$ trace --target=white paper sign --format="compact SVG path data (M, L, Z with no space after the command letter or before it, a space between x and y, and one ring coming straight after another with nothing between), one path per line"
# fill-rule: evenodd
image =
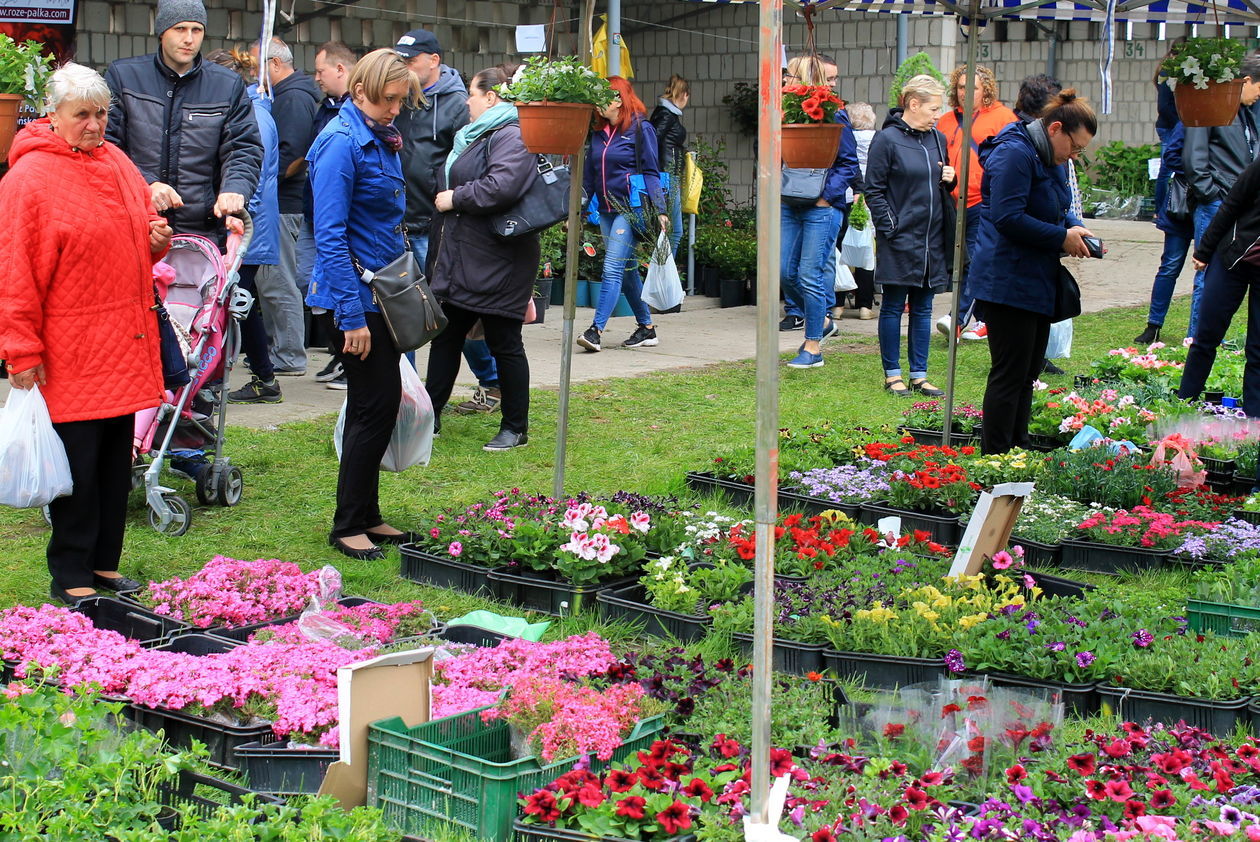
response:
M1161 159L1159 158L1152 158L1147 160L1148 166L1148 176L1149 180L1156 180L1158 177Z
M517 25L515 34L517 52L522 53L545 52L546 45L545 25L540 24L536 25Z

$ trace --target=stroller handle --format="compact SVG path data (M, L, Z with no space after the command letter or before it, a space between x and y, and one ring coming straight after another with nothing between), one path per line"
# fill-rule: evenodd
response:
M240 260L247 251L254 234L255 227L252 218L246 210L242 210L231 215L241 220L244 229L243 234L237 234L229 229L229 234L226 245L226 253L227 263L230 269L235 269L239 264Z

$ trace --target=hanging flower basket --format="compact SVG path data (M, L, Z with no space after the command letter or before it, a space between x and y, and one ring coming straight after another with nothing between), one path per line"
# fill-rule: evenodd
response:
M0 162L6 161L8 153L17 130L18 112L24 98L21 94L0 94Z
M524 143L529 152L537 154L576 154L585 142L592 121L593 108L590 104L561 102L517 103L519 122Z
M1243 82L1240 78L1226 82L1209 82L1204 90L1188 84L1180 84L1176 86L1174 93L1178 113L1185 127L1203 127L1226 126L1232 124L1240 107Z
M782 125L782 156L784 165L793 168L806 168L817 169L830 168L834 163L839 147L843 125L835 123L810 123Z

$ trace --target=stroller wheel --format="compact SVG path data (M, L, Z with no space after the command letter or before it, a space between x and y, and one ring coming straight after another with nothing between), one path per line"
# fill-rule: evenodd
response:
M210 466L197 474L195 488L197 499L203 506L212 506L221 505L217 484L215 480L215 473Z
M230 466L225 470L217 473L216 489L217 493L217 504L228 507L236 505L241 499L243 488L243 475L239 467Z
M148 512L148 518L150 526L161 534L173 537L181 536L188 531L191 520L191 507L181 496L170 494L162 495L162 500L170 510L170 520L162 525L160 515L151 507Z

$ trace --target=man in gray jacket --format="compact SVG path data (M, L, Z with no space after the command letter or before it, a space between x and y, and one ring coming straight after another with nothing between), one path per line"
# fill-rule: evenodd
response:
M1243 83L1241 105L1232 124L1225 127L1186 127L1183 154L1184 168L1194 206L1193 219L1195 244L1199 242L1224 198L1243 171L1260 156L1260 135L1252 106L1260 100L1260 50L1247 56L1237 72ZM1205 271L1195 272L1188 336L1194 337L1197 326L1200 299Z
M159 0L154 27L160 41L157 53L114 61L104 75L117 104L112 110L105 137L129 156L149 183L155 208L168 216L176 233L192 233L219 237L221 217L243 210L258 184L263 154L259 132L243 82L236 73L215 64L204 62L200 53L207 17L201 0Z
M395 122L403 136L402 160L406 190L405 224L412 248L421 267L425 267L439 178L454 142L455 134L469 122L466 87L455 69L442 63L442 49L435 35L427 30L417 28L399 39L395 49L418 76L424 89L425 103L415 109L404 108ZM480 385L473 398L455 408L464 412L489 412L499 404L498 375L494 360L484 340L467 340L464 349L465 357Z

